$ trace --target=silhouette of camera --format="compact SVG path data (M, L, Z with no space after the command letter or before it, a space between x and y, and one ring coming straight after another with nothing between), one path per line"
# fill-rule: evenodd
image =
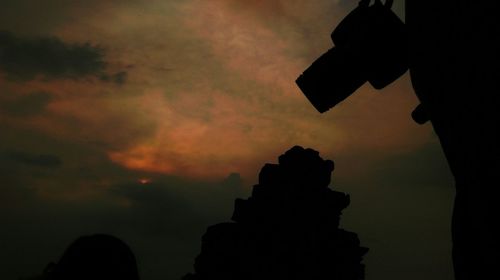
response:
M370 1L362 0L356 8L343 19L332 33L331 37L335 46L322 55L295 80L297 84L307 98L320 113L327 111L345 99L353 93L367 81L376 89L381 89L396 80L408 70L407 47L407 38L405 25L391 9L392 1L386 1L384 5L380 0L376 0L374 4L370 6Z

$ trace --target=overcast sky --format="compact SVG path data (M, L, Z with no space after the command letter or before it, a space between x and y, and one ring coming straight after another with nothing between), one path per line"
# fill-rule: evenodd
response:
M48 262L57 259L68 244L79 235L100 232L112 233L125 240L137 254L142 278L146 280L175 279L190 271L200 247L201 236L208 225L229 220L235 197L247 197L261 167L296 144L318 150L323 158L335 160L332 188L351 194L352 205L344 212L342 227L359 234L362 245L371 248L366 257L367 279L452 279L449 232L453 190L453 183L437 139L429 124L418 126L409 115L417 103L407 74L380 92L366 85L339 106L324 114L317 113L293 82L318 56L332 47L330 33L339 21L356 5L357 1L337 0L300 1L296 0L119 0L106 1L88 0L2 0L0 4L0 245L0 274L7 280L39 273ZM401 14L402 4L396 0L394 9Z

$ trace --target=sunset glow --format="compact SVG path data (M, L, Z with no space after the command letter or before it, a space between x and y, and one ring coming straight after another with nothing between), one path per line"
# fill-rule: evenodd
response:
M139 179L138 180L138 181L140 184L145 185L149 184L153 182L152 179L148 178L141 178Z

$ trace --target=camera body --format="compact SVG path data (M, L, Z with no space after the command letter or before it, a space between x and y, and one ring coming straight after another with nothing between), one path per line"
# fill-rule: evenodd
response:
M335 46L321 56L297 78L296 83L315 108L321 113L325 112L345 99L353 93L367 81L376 89L381 89L396 80L408 70L407 40L406 28L404 23L399 18L390 8L392 1L386 1L385 6L380 0L376 0L373 5L369 5L369 1L362 0L356 8L343 19L331 34L332 40Z

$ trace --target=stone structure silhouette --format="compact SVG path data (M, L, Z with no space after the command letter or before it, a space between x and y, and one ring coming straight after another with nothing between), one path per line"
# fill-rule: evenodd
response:
M231 222L217 224L208 228L202 239L201 251L194 264L195 273L186 275L183 280L199 280L216 279L220 280L311 279L330 279L353 280L364 279L364 265L360 262L368 249L361 246L356 234L339 228L340 212L350 204L349 195L331 190L328 186L334 166L333 161L322 159L317 151L296 146L279 157L279 164L266 164L260 171L258 184L254 186L251 197L247 199L236 199Z

